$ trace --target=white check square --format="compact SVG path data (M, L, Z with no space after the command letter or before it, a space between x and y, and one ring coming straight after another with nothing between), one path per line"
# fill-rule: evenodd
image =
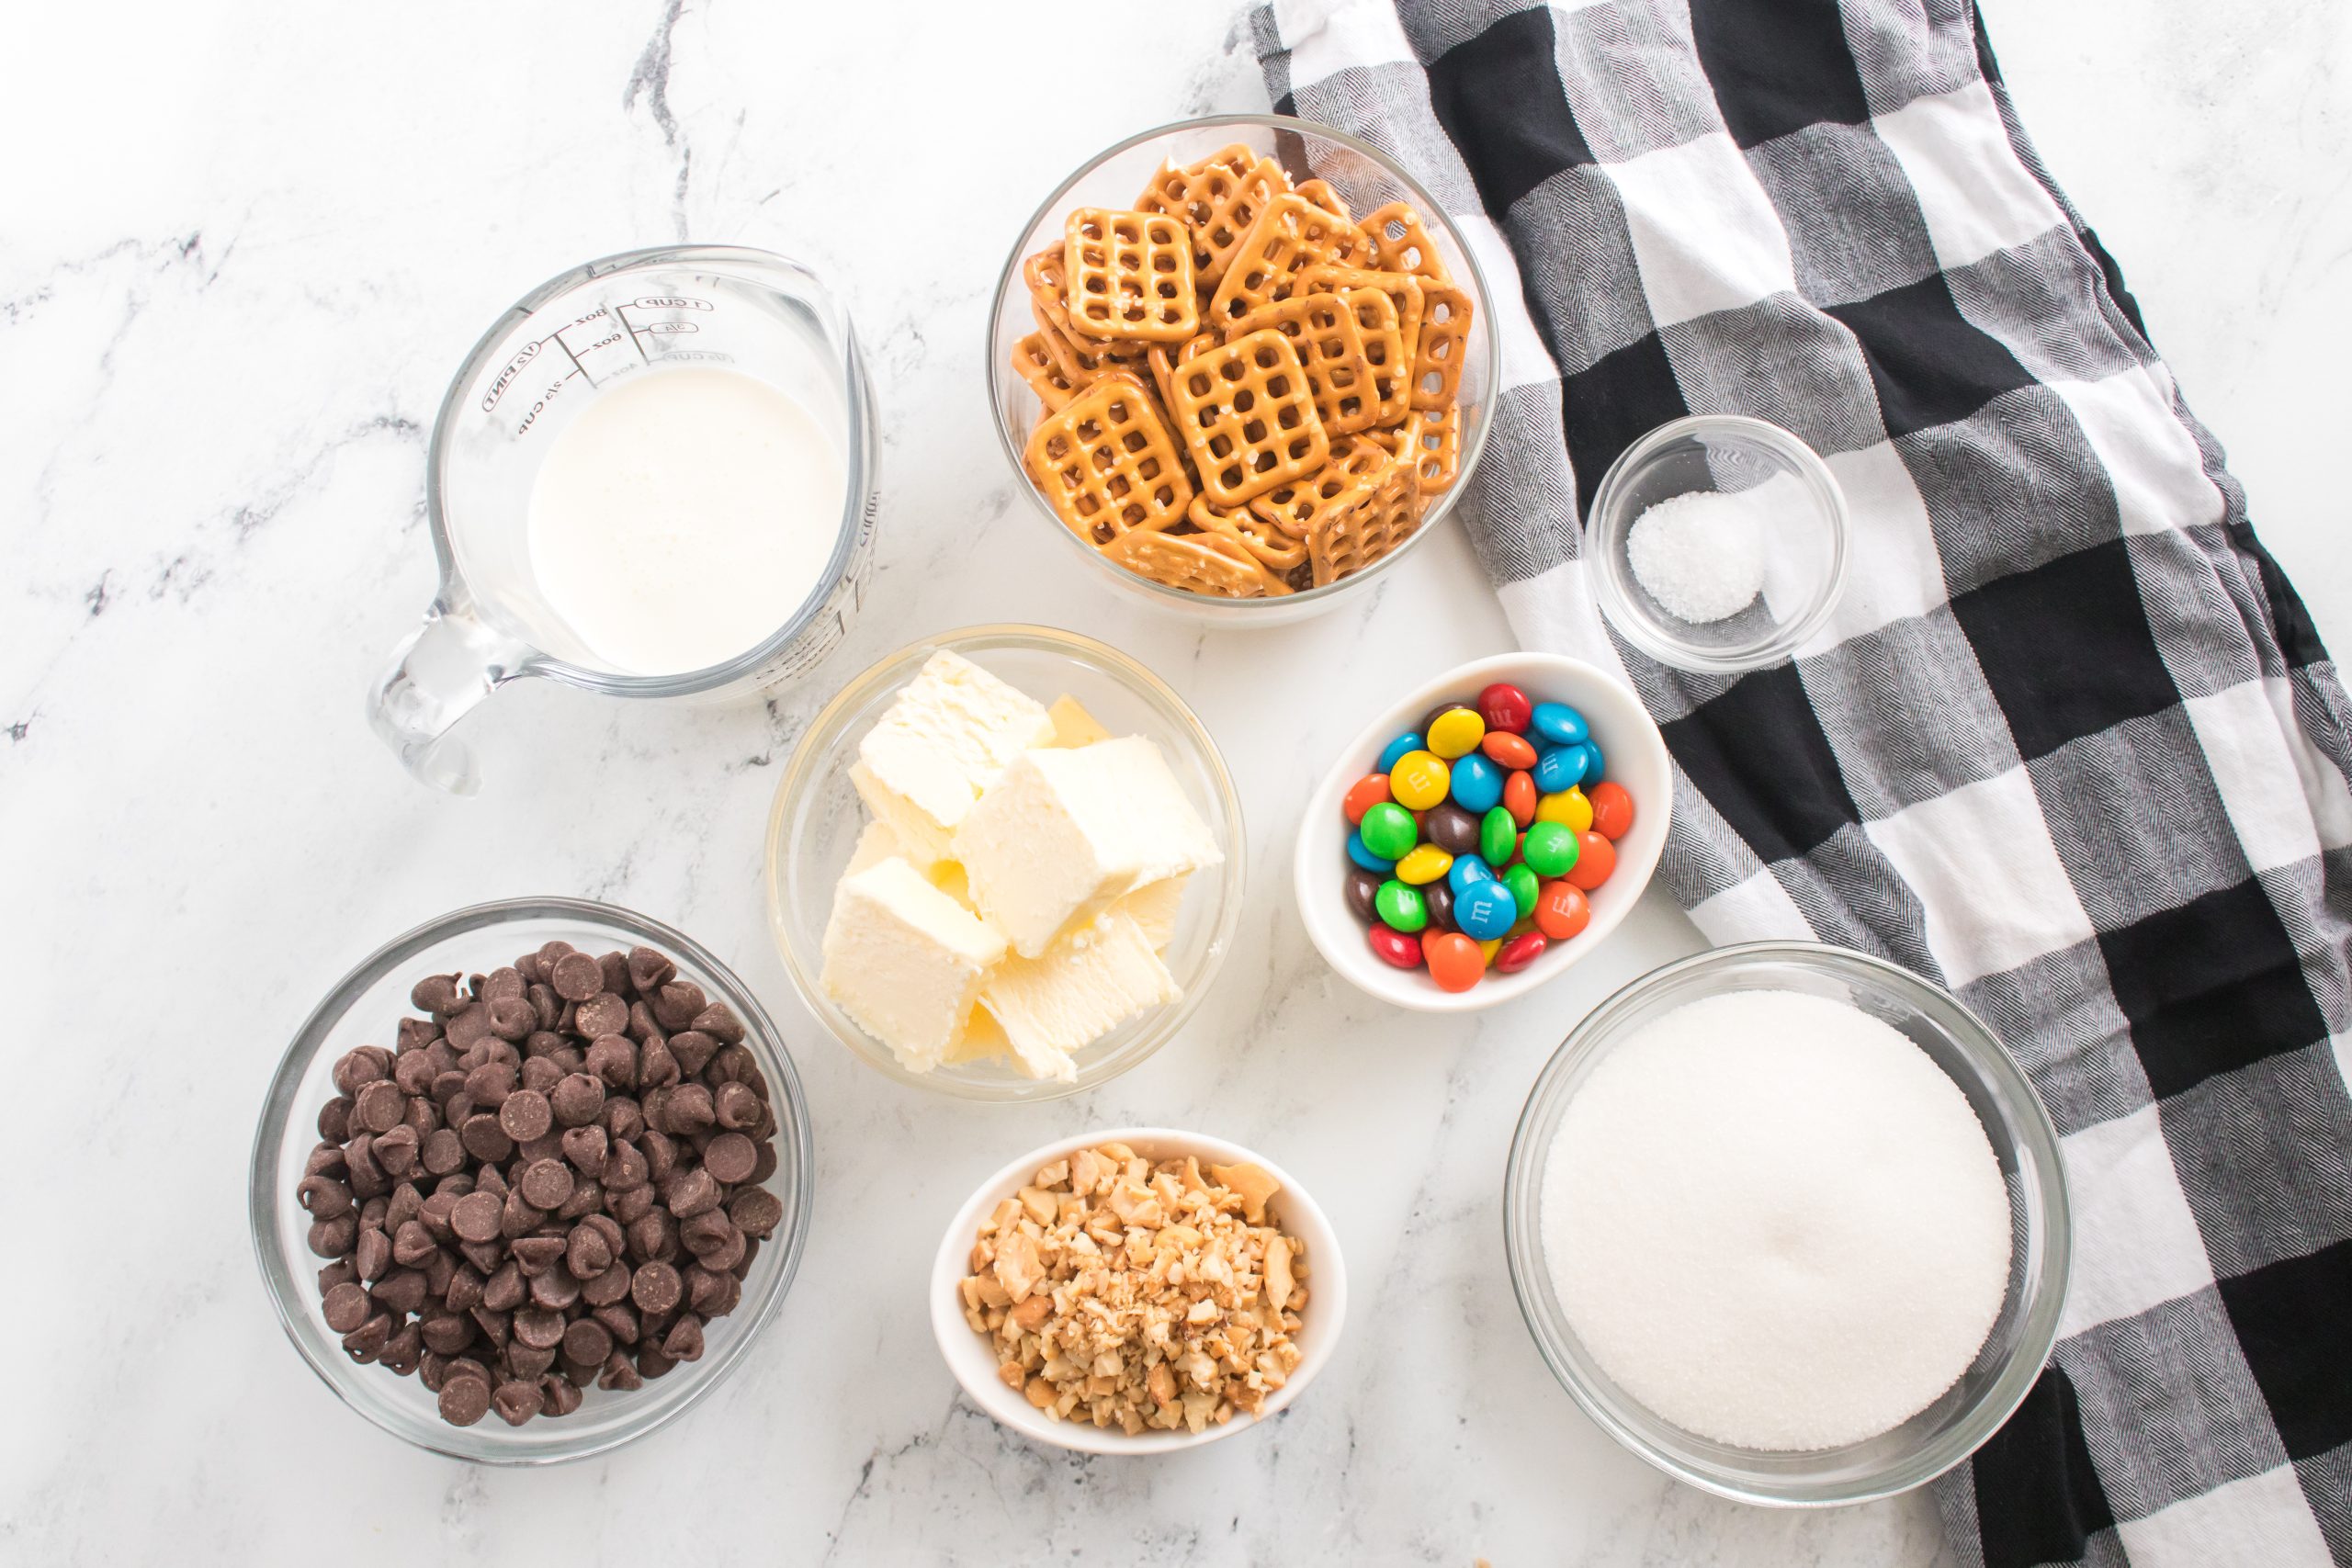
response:
M2116 494L2122 531L2128 535L2218 524L2224 513L2222 495L2205 473L2198 447L2146 371L2134 367L2096 381L2054 381L2047 384L2062 397L2082 427Z
M2062 1140L2062 1154L2073 1213L2074 1247L2066 1301L2059 1332L2063 1338L2101 1322L2132 1317L2152 1307L2212 1286L2214 1277L2195 1220L2172 1162L2156 1105L2149 1104L2130 1114L2085 1127Z
M1416 56L1393 6L1352 4L1346 0L1274 0L1272 6L1279 37L1289 49L1292 90L1317 83L1346 69L1394 62L1416 62Z
M2118 1522L2118 1535L2132 1564L2154 1568L2202 1568L2223 1563L2260 1564L2262 1568L2327 1568L2335 1561L2313 1517L2293 1468L2284 1466L2181 1500L2140 1519Z
M2352 841L2352 800L2341 774L2323 758L2311 753L2297 724L2290 690L2283 681L2256 680L2188 701L2183 705L2251 869L2259 872L2293 864ZM2299 781L2300 788L2287 787L2290 779Z
M1882 443L1825 457L1848 502L1849 524L1845 587L1815 647L1824 647L1881 628L1899 619L1924 615L1944 604L1949 597L1930 514L1906 465L1892 443Z
M1776 292L1794 289L1793 268L1787 237L1757 175L1727 133L1717 132L1604 167L1622 200L1653 323L1661 328L1721 310L1753 304Z
M1912 889L1925 911L1925 940L1948 985L1956 987L2093 938L2096 934L2059 857L2026 770L2019 766L1863 825L1863 829Z
M2065 220L2054 201L2016 156L1988 88L1980 79L1952 92L1917 98L1893 113L1874 118L1873 127L1896 157L1915 191L1939 265L1949 272L2043 232Z

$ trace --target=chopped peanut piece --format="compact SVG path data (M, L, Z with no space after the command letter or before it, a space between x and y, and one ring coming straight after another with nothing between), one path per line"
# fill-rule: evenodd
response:
M1297 1368L1306 1269L1301 1244L1282 1233L1268 1206L1280 1186L1255 1164L1215 1167L1204 1177L1195 1158L1151 1163L1123 1144L1107 1143L1049 1164L984 1222L959 1292L967 1320L997 1351L1000 1378L1049 1416L1126 1432L1203 1430L1241 1413L1258 1414Z
M1216 1179L1241 1197L1244 1215L1252 1224L1263 1223L1266 1204L1279 1190L1279 1184L1262 1168L1253 1164L1244 1163L1229 1166L1212 1166L1211 1171Z

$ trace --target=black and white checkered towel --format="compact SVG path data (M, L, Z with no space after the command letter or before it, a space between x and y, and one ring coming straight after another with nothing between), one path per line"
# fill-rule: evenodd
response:
M1813 936L1888 956L1959 991L2030 1070L2062 1132L2078 1227L2072 1292L2053 1363L2005 1431L1937 1485L1952 1547L1966 1563L2304 1564L2352 1561L2352 1119L2343 1053L2352 1048L2352 772L2344 693L2299 600L2249 530L2242 492L2152 347L2114 265L2052 184L2022 132L1968 0L1279 0L1251 19L1276 107L1362 133L1417 172L1468 234L1490 281L1504 344L1496 423L1464 514L1521 640L1622 667L1661 722L1680 772L1665 876L1711 939ZM1850 579L1833 624L1790 665L1733 680L1669 671L1607 636L1588 604L1574 531L1601 472L1640 434L1690 411L1749 413L1791 428L1826 456L1855 509Z

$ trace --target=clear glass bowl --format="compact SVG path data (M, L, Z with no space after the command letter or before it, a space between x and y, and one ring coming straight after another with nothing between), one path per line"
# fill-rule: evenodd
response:
M1506 1171L1503 1210L1508 1262L1520 1309L1544 1360L1587 1414L1630 1450L1677 1479L1738 1501L1783 1506L1844 1505L1886 1496L1920 1485L1966 1458L2009 1417L2037 1378L2054 1342L2069 1265L2071 1222L2056 1134L2032 1085L1985 1026L1947 992L1889 963L1841 949L1806 942L1759 942L1713 950L1657 968L1612 995L1573 1030L1538 1077L1516 1129ZM1997 1317L1974 1362L1950 1391L1897 1427L1859 1443L1814 1451L1767 1451L1727 1445L1669 1424L1636 1402L1600 1367L1570 1325L1554 1287L1544 1248L1541 1203L1544 1170L1561 1118L1599 1062L1636 1031L1679 1007L1709 996L1763 988L1805 992L1857 1007L1900 1030L1953 1078L1981 1120L2009 1189L2013 1245L2009 1284Z
M808 1229L814 1180L810 1132L802 1089L786 1048L755 997L713 954L679 931L631 911L583 900L546 897L479 905L445 915L388 942L338 982L301 1026L272 1079L254 1146L249 1208L256 1259L277 1314L292 1344L338 1397L380 1428L421 1448L466 1461L507 1465L545 1464L602 1454L673 1420L727 1377L775 1314L794 1277ZM366 1043L390 1044L415 980L435 973L486 973L557 938L592 953L647 944L673 957L682 975L732 1008L746 1025L746 1044L770 1086L776 1118L778 1169L766 1185L784 1203L784 1219L752 1261L737 1310L707 1325L705 1355L634 1391L589 1390L576 1413L510 1427L493 1416L469 1427L454 1427L438 1417L436 1397L416 1378L351 1361L323 1319L314 1277L322 1263L306 1246L310 1217L295 1200L321 1106L334 1096L333 1066L346 1051Z
M1791 657L1826 620L1843 589L1849 522L1842 489L1824 461L1799 437L1763 421L1738 415L1700 414L1676 420L1653 430L1625 450L1604 474L1584 524L1581 547L1588 584L1604 617L1628 642L1656 660L1681 669L1705 672L1733 672L1774 665ZM1764 532L1762 592L1747 608L1719 621L1702 624L1683 620L1661 605L1636 580L1627 551L1627 536L1645 509L1676 496L1704 491L1743 492L1752 503Z
M888 1077L926 1089L985 1100L1046 1100L1080 1093L1132 1069L1171 1038L1197 1007L1234 938L1242 908L1246 840L1239 798L1216 745L1182 697L1140 663L1105 644L1069 632L1030 625L963 628L920 640L891 654L852 681L812 720L787 762L771 810L764 871L772 931L785 965L809 1008L854 1053ZM953 650L1046 704L1065 693L1076 698L1114 735L1141 735L1155 742L1226 856L1222 864L1193 874L1164 959L1182 991L1181 999L1136 1016L1079 1054L1074 1081L1033 1080L1001 1060L956 1064L923 1075L910 1072L835 1004L821 987L822 944L836 886L868 817L847 775L861 739L925 660L941 649Z
M1004 265L988 328L987 375L998 431L1018 487L1057 548L1076 551L1096 571L1140 602L1233 625L1276 626L1316 615L1392 570L1434 534L1464 493L1485 443L1491 415L1500 341L1484 277L1475 255L1440 205L1415 178L1376 147L1336 128L1276 115L1222 115L1173 123L1130 137L1083 164L1046 197L1022 231ZM1022 264L1029 254L1061 239L1068 212L1084 205L1126 209L1164 162L1187 164L1238 141L1277 157L1295 181L1319 176L1336 189L1357 215L1400 199L1417 209L1454 280L1472 299L1474 315L1459 385L1458 406L1465 422L1456 481L1430 500L1419 528L1388 558L1331 584L1279 598L1232 600L1187 592L1146 580L1112 562L1072 532L1037 492L1023 466L1023 452L1042 405L1011 365L1013 344L1034 329Z

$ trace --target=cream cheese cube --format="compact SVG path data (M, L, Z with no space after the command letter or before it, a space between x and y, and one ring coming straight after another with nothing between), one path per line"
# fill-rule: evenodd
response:
M1189 875L1177 875L1154 882L1125 895L1114 903L1113 909L1125 912L1136 920L1155 950L1165 949L1172 940L1180 908Z
M1046 708L1032 698L954 652L933 653L860 742L851 776L863 800L909 845L935 859L947 858L947 841L977 799L1009 762L1030 748L1050 744L1056 728Z
M1182 991L1134 918L1114 909L1061 936L1040 958L1008 957L987 976L980 988L980 1007L1000 1025L1016 1063L1031 1077L1070 1080L1077 1071L1072 1055L1144 1009L1179 999Z
M1066 694L1057 697L1047 710L1055 730L1052 745L1062 748L1075 749L1110 739L1110 732L1080 704L1072 696Z
M1125 737L1074 750L1036 750L1018 757L981 797L954 834L953 856L964 865L973 903L1025 959L1040 957L1064 928L1091 921L1114 899L1149 884L1219 863L1223 858L1210 831L1186 798L1156 745L1142 737Z
M886 1044L910 1071L925 1072L939 1066L978 997L986 973L1006 954L1003 939L902 858L893 856L845 878L839 884L823 942L822 988L854 1021Z

